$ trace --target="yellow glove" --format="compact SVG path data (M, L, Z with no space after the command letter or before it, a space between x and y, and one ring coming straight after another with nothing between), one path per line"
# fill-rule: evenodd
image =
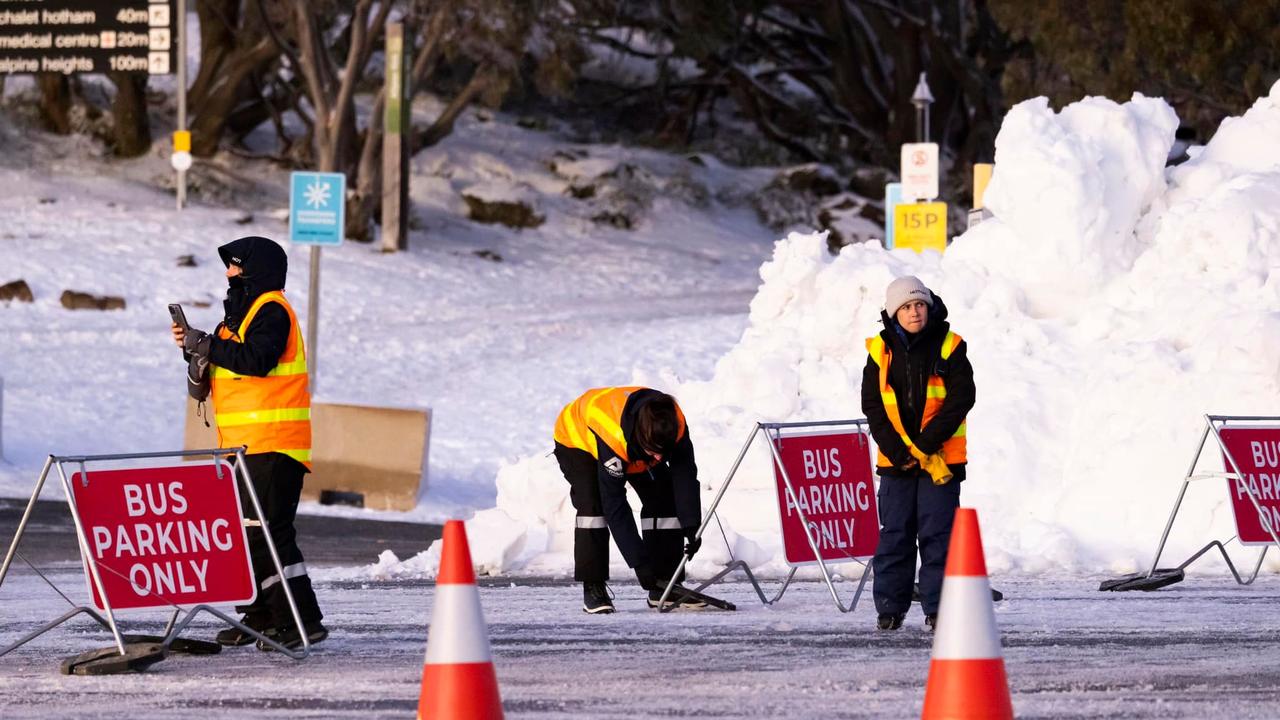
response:
M913 456L917 458L921 466L931 477L934 485L944 485L952 479L953 474L943 459L940 454L926 455L913 446L909 449Z

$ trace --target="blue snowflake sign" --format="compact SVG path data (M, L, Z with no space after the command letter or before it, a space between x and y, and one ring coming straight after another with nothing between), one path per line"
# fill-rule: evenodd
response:
M344 238L345 210L345 175L341 173L292 172L290 182L290 212L289 217L290 241L296 244L330 246L340 246Z

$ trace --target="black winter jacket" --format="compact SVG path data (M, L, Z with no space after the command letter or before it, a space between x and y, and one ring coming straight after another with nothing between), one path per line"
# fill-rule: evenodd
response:
M945 441L953 435L975 403L976 395L972 367L967 356L967 341L962 341L946 362L941 361L941 348L949 329L947 308L938 295L934 295L925 329L914 335L905 333L894 319L883 311L881 320L885 327L880 334L892 353L888 380L895 393L904 430L921 452L931 454L938 452ZM905 471L899 468L915 460L889 420L879 389L879 365L868 355L861 388L862 408L877 446L892 463L894 467L876 469L881 476L903 476L915 474L916 469ZM931 374L941 375L948 393L939 411L925 428L920 427L925 401L925 390ZM958 482L965 478L965 464L949 465Z

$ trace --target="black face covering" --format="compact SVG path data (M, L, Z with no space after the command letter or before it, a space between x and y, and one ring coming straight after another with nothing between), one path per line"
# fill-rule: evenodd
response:
M249 301L243 278L239 276L228 277L228 289L224 305L224 322L228 329L236 332L248 309Z

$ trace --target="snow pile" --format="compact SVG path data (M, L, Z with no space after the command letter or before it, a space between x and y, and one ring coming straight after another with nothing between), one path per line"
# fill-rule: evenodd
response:
M1037 572L1062 568L1127 571L1148 562L1203 426L1203 414L1275 414L1280 393L1280 93L1279 83L1244 116L1230 119L1196 158L1172 170L1163 167L1178 121L1166 102L1137 95L1125 104L1090 97L1053 114L1042 98L1012 108L996 141L997 170L986 197L994 217L957 239L944 258L855 244L832 259L821 236L793 235L778 243L751 306L750 327L704 383L638 373L634 381L672 391L686 409L698 454L706 503L713 497L754 422L860 417L858 387L866 356L863 339L876 331L885 285L898 274L917 274L948 303L954 328L968 339L980 393L969 422L970 478L964 485L963 504L979 508L989 557L995 569ZM555 460L540 454L503 467L497 476L498 503L469 522L473 545L493 571L569 572L573 512ZM751 451L720 508L732 554L775 573L781 571L774 490L765 449ZM1217 480L1191 488L1165 559L1178 560L1207 540L1233 535L1231 513ZM730 557L726 543L712 539L692 569L705 571ZM1209 448L1201 467L1218 468L1219 457Z

